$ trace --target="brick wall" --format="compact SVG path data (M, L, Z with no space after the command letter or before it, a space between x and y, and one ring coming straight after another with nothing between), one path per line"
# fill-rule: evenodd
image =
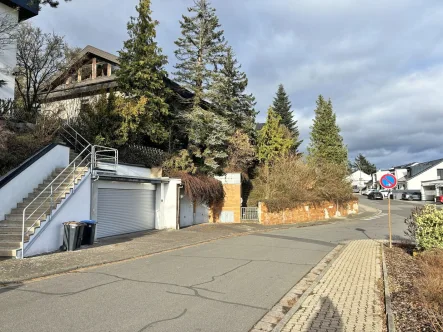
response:
M358 200L354 200L337 208L336 204L326 202L317 204L302 204L298 207L293 209L288 209L278 212L269 212L268 209L264 203L259 203L259 219L260 223L265 225L288 224L300 223L304 222L326 220L333 217L346 216L353 214L358 213Z
M241 184L222 184L225 191L225 200L223 205L219 206L215 206L211 208L210 215L210 222L221 222L220 217L222 212L233 212L233 222L237 223L241 223Z

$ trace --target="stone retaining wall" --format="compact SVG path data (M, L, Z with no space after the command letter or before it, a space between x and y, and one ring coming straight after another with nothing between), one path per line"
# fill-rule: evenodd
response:
M325 220L335 217L345 217L349 215L358 213L358 199L342 205L338 205L334 203L327 202L312 204L314 203L302 203L299 207L277 212L269 212L269 211L265 203L259 203L259 208L258 212L259 216L259 222L265 225L288 224Z

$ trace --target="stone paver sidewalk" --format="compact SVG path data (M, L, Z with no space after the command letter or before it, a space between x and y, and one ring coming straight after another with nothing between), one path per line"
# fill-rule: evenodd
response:
M293 331L320 332L353 331L357 332L374 331L383 331L383 308L379 296L379 292L377 284L382 277L380 244L372 240L359 240L350 242L315 287L312 292L301 305L282 330L286 332Z

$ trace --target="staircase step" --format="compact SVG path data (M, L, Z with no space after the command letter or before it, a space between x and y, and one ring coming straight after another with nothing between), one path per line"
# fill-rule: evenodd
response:
M45 211L39 212L34 213L30 218L30 215L32 212L26 214L26 218L29 218L28 221L34 220L34 221L38 219L42 220L46 220L51 211L49 210ZM10 215L6 215L5 221L10 222L23 222L23 214L8 214Z
M10 225L6 226L0 226L0 234L4 235L8 234L12 234L15 235L20 234L21 236L22 230L22 226L13 225ZM34 234L35 230L37 227L27 228L25 226L25 231L27 231L27 234L30 235Z
M19 241L9 240L1 240L0 238L0 250L5 249L14 249L21 248L22 243L21 240L21 238Z
M21 242L22 238L21 230L20 232L14 233L10 233L4 234L0 233L0 242L5 241L9 242L10 241L17 242ZM29 242L29 237L27 234L24 239L26 243L28 240Z
M0 249L0 257L16 257L16 254L17 250Z

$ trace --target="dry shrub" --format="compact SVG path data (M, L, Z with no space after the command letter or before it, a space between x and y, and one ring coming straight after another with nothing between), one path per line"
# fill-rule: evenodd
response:
M298 156L291 155L280 159L271 166L264 165L259 167L257 175L253 182L253 189L250 196L248 204L251 205L260 201L266 202L270 211L279 211L296 207L307 202L314 204L326 201L333 202L337 204L341 204L349 202L352 198L352 188L346 180L346 169L337 165L324 163L320 165L313 166L305 162Z
M431 250L423 253L418 256L419 265L422 271L422 275L417 280L417 287L423 300L422 300L427 310L431 322L436 331L443 331L443 250Z
M205 204L211 206L223 203L225 196L224 189L222 183L214 178L204 175L193 175L183 172L177 172L171 176L180 178L184 187L185 193L193 202Z

